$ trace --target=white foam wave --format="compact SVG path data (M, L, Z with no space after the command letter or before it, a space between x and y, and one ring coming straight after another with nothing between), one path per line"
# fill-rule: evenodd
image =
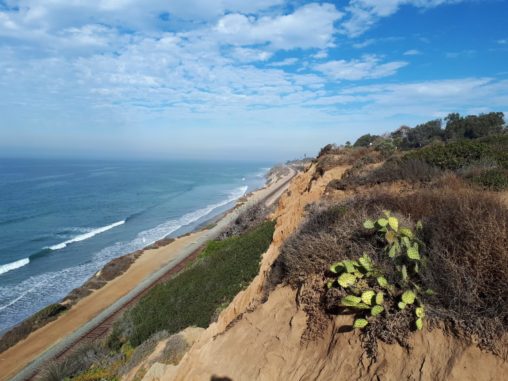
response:
M125 219L106 226L98 228L77 236L61 243L48 247L49 249L54 250L59 250L65 248L68 244L85 240L93 237L99 234L121 225L125 223Z
M0 265L0 275L12 270L22 267L26 265L30 262L29 258L23 258L25 259L17 260L17 261L2 265Z
M60 299L69 293L72 289L81 285L93 274L99 270L112 259L125 254L142 248L165 237L183 226L193 223L209 214L215 209L228 204L243 196L247 192L248 186L242 186L234 190L223 200L187 214L177 219L168 221L154 228L139 233L134 240L127 242L118 242L97 252L94 256L92 261L57 271L40 274L29 278L16 285L0 286L0 332L11 327L43 307Z
M186 214L175 220L171 220L163 223L151 229L139 233L135 241L143 242L143 246L147 246L147 241L150 244L164 238L170 234L183 227L191 224L210 214L214 210L235 201L247 193L248 186L242 186L232 190L226 199Z

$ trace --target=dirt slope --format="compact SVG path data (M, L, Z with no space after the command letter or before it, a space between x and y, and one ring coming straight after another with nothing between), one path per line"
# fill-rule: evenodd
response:
M323 339L301 344L301 338L306 326L306 315L295 302L296 291L288 287L279 287L270 294L266 302L262 303L262 286L268 270L278 254L280 245L300 224L305 206L320 199L328 182L333 178L339 178L346 167L337 167L328 171L309 186L314 172L312 168L294 179L287 193L281 198L276 215L277 225L273 243L263 257L260 273L246 290L240 293L221 315L217 323L213 324L205 331L177 366L169 366L155 377L145 377L145 381L166 380L212 380L213 376L236 381L245 380L451 380L502 380L508 372L508 363L491 354L480 351L476 346L464 343L437 329L414 334L411 338L412 351L408 352L399 346L380 343L377 362L372 363L363 352L358 332L343 332L342 327L351 325L351 317L339 316L330 321Z

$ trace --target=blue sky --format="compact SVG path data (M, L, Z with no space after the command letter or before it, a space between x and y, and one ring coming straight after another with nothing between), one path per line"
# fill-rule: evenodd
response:
M456 111L464 114L494 111L508 112L508 34L508 2L495 0L358 0L327 2L268 0L102 0L0 0L0 156L64 156L173 158L288 159L306 154L312 155L326 143L353 140L363 133L381 133L393 130L402 124L412 125Z

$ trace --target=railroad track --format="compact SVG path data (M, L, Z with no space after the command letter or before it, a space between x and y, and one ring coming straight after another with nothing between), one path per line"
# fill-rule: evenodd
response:
M121 298L109 308L90 321L87 325L69 336L60 343L47 350L30 363L21 371L9 380L14 381L27 381L34 380L45 364L52 360L57 360L63 358L69 353L81 344L106 337L116 320L128 309L134 305L155 286L160 283L165 282L182 270L193 260L198 256L206 242L215 238L223 227L218 229L214 233L206 234L202 237L201 242L195 242L198 246L188 251L183 249L181 254L156 273L157 275L148 281L146 279L140 283L137 287L125 296ZM232 221L244 210L250 205L259 202L273 202L282 194L284 190L297 173L294 169L290 167L291 173L288 179L260 199L245 204L230 213L226 225Z

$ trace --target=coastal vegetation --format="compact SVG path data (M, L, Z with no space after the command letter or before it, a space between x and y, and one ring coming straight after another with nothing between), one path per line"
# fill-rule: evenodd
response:
M163 339L168 340L162 357L170 362L180 357L187 344L177 333L188 327L207 327L224 307L228 305L235 295L249 284L258 273L261 256L271 243L275 225L273 221L258 221L259 212L257 208L255 212L247 212L240 225L249 229L240 232L235 228L230 229L229 237L209 242L198 256L187 268L170 280L156 286L117 322L106 342L97 342L89 344L85 349L79 348L64 359L53 362L41 373L40 380L45 381L68 379L83 381L107 380L114 381L137 365L152 352L158 342ZM246 223L246 221L255 216L256 225Z
M316 172L311 181L338 166L347 166L344 175L329 182L324 199L308 208L305 222L285 243L272 269L269 281L270 289L282 283L299 290L297 303L307 312L310 321L302 339L313 340L322 336L330 316L353 313L352 327L360 328L365 350L374 360L377 356L377 342L397 343L409 349L408 337L416 330L429 326L444 326L453 335L477 343L481 348L502 356L508 329L508 299L505 291L508 287L508 209L506 205L506 190L508 186L508 135L500 112L485 115L462 117L454 114L446 118L446 128L442 129L440 121L433 121L413 128L405 127L382 137L365 136L351 147L329 145L323 148L315 161ZM395 147L390 154L387 146Z
M0 339L0 353L6 350L29 335L33 331L40 328L50 322L56 319L59 315L68 310L68 306L59 303L55 303L49 305L31 316L4 334Z
M506 359L508 328L508 155L508 133L501 113L462 117L451 113L444 121L433 120L412 128L403 126L391 134L364 136L353 145L341 146L330 144L322 148L305 175L300 192L313 191L313 185L318 179L324 192L320 200L305 207L303 223L284 242L265 280L262 295L266 301L277 286L287 286L295 290L295 305L306 313L307 318L301 339L303 343L323 339L332 322L347 322L337 329L339 333L356 330L364 351L373 362L387 354L379 350L380 343L397 344L410 352L413 334L428 335L429 329L438 328L457 339L478 345L484 351ZM138 376L143 374L141 365L162 341L166 345L157 362L176 364L189 345L177 336L188 327L207 327L243 288L258 274L261 255L271 244L275 223L265 220L267 211L259 206L251 209L225 230L220 239L209 243L187 268L169 281L155 287L117 322L102 349L107 355L67 376L76 380L111 380L137 369ZM325 177L336 167L341 175Z
M184 271L166 283L154 287L132 310L128 311L115 327L109 341L109 346L113 349L117 349L126 342L134 346L138 346L156 332L164 330L171 334L190 326L207 327L218 310L226 306L239 291L246 287L258 272L261 253L265 252L271 242L274 229L274 222L265 222L243 235L209 243L196 260Z

